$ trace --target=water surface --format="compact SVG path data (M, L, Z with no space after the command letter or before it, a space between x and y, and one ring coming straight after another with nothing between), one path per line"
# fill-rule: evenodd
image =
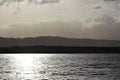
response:
M0 80L120 80L120 55L118 54L0 54Z

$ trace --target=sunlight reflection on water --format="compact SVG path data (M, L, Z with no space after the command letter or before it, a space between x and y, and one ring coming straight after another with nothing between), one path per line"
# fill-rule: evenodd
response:
M0 80L120 80L120 75L119 77L120 71L120 55L118 54L108 54L110 55L102 54L64 54L0 54Z
M7 56L11 57L12 59L11 58L12 64L11 64L13 68L14 65L15 69L15 70L10 71L12 70L8 70L10 74L11 72L13 74L14 72L14 75L13 75L11 75L12 79L13 77L14 76L14 78L18 80L18 79L23 80L21 79L25 80L28 79L26 80L30 79L34 79L35 80L35 76L36 78L38 74L39 73L35 71L37 71L36 68L37 70L36 58L43 58L51 55L47 54L39 54L41 55L35 54L4 54ZM43 62L39 60L39 69L41 66L45 66L45 65L41 63ZM38 77L42 77L43 79L44 75Z

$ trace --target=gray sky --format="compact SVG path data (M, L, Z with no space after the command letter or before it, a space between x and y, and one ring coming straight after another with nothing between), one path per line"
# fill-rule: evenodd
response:
M0 36L5 37L26 37L45 36L60 36L67 37L82 38L86 38L105 39L120 39L119 35L120 35L120 10L120 1L118 0L0 0Z

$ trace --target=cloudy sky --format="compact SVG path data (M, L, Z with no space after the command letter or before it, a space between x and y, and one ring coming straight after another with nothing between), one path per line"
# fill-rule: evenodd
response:
M85 38L104 39L120 40L120 36L119 38L120 32L120 0L0 0L0 36L3 37L26 37L45 36L58 36L80 38Z

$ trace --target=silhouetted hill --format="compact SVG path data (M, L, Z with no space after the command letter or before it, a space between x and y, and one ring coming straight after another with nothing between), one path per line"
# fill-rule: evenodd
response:
M75 47L120 47L120 41L114 40L104 40L88 39L84 39L72 38L56 37L45 36L41 37L31 38L26 38L20 39L22 38L6 38L0 37L0 47L5 47L20 46L66 46L70 47L68 46Z

